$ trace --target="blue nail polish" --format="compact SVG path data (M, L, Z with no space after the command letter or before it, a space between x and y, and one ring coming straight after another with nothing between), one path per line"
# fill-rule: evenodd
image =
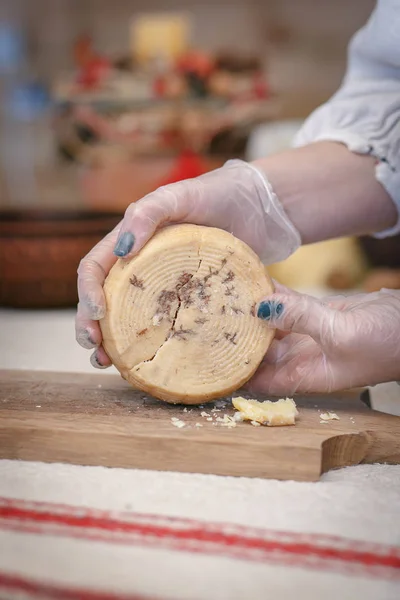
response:
M82 329L84 330L78 330L76 333L76 340L78 344L87 349L90 349L96 346L96 344L92 339L90 333L87 329Z
M104 369L108 367L106 366L101 364L99 361L97 354L97 352L95 352L91 355L90 360L90 362L94 368L100 369Z
M131 250L134 244L135 239L134 235L130 232L124 232L117 241L116 245L114 249L114 254L119 257L123 257L127 255Z
M280 302L278 303L274 301L265 301L260 303L257 313L258 318L266 321L272 319L281 315L284 309L284 305Z

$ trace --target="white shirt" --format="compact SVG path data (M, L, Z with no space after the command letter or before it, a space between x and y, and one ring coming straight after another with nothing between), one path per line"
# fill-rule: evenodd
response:
M385 188L393 200L399 212L399 218L395 227L375 235L378 237L384 237L400 233L400 0L379 0L367 24L355 34L349 45L347 70L341 87L328 102L317 109L306 121L295 138L294 145L301 146L311 142L326 140L342 142L352 151L363 154L371 154L379 160L376 169L376 177Z

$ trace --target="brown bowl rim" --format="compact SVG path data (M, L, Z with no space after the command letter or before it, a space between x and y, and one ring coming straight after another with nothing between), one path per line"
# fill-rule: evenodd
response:
M123 212L115 211L77 210L77 209L70 210L60 209L62 210L40 209L0 209L0 222L14 223L19 222L57 222L74 221L105 220L119 218L123 217Z
M57 238L75 238L99 235L103 235L115 227L123 217L123 212L76 210L67 211L63 210L56 211L48 210L28 209L30 210L0 210L0 239Z

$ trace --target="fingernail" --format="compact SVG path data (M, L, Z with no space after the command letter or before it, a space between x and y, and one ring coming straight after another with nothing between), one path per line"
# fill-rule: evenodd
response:
M264 301L260 303L257 312L257 317L263 320L267 321L281 315L284 309L283 303L274 301Z
M107 368L107 365L102 365L99 361L97 354L97 352L94 352L91 356L90 358L90 362L93 367L99 369L103 369Z
M76 335L76 340L80 346L81 345L84 348L89 349L93 348L97 345L96 344L91 337L90 332L86 329L82 329L84 330L79 330Z
M94 302L89 298L87 298L85 302L88 309L88 315L89 313L91 319L94 320L100 320L105 316L106 312L106 311L105 307Z
M127 255L131 250L134 244L135 239L134 235L130 232L124 232L118 239L114 249L114 254L119 257L123 257Z

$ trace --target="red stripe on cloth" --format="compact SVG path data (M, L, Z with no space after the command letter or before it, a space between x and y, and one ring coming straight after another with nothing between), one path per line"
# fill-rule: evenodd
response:
M129 513L119 513L39 503L33 503L0 498L0 527L6 529L108 542L116 544L155 545L159 548L209 554L217 554L244 560L261 561L328 570L335 570L382 577L400 577L400 547L354 541L344 538L314 534L308 535L244 527L226 524L204 523L175 518L167 518Z
M30 598L39 598L43 600L141 600L156 600L149 597L135 594L130 595L84 589L55 585L48 583L39 582L29 578L0 572L0 593L6 592L8 598L12 598L11 594L20 593L24 594Z

